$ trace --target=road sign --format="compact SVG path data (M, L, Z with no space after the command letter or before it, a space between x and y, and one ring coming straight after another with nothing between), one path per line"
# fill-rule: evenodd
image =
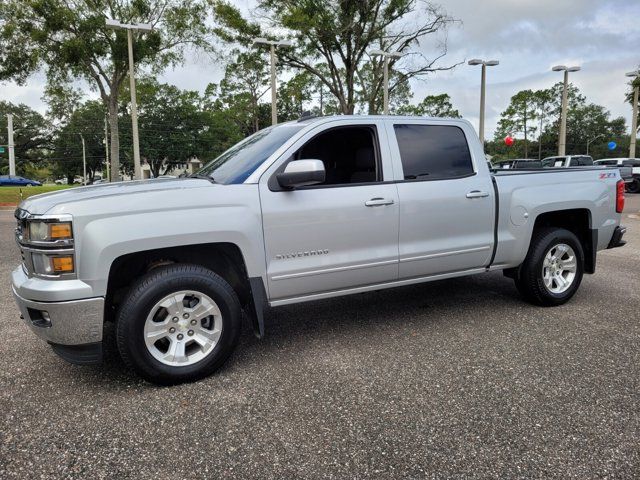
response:
M0 154L4 153L5 152L5 148L4 147L0 147Z

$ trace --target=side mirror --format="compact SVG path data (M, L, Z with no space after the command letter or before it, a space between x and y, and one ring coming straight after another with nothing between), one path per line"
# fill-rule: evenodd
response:
M284 171L276 175L278 183L282 188L289 189L322 183L325 181L325 171L324 164L321 160L313 159L305 159L292 161L288 163Z

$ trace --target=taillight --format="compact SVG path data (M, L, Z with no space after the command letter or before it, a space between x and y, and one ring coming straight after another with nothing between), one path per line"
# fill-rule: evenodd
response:
M625 188L625 184L624 180L619 180L616 185L616 213L622 213L624 209L625 201L625 194L624 196Z

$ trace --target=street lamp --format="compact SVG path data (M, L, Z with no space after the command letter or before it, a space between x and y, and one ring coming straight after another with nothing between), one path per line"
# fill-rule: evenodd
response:
M80 136L82 142L82 146L83 166L83 180L82 184L86 186L86 155L85 144L85 140L82 134L81 133L77 134Z
M253 45L268 45L270 48L270 64L271 86L272 117L272 125L277 125L277 108L276 101L277 97L276 86L276 47L293 47L293 42L285 40L277 41L271 41L262 37L253 38Z
M134 158L134 179L142 179L140 155L138 131L137 106L135 86L133 48L133 33L138 31L147 32L153 29L152 25L147 23L129 24L125 24L113 19L106 19L106 26L115 29L124 29L127 31L128 45L129 70L132 110L132 127ZM115 175L119 174L114 167L111 172Z
M468 64L472 66L482 65L481 82L480 110L479 129L479 135L480 141L484 148L484 134L485 112L485 101L486 79L486 66L495 66L499 65L499 60L492 60L486 61L479 59L473 59L468 61Z
M637 131L638 107L640 86L636 82L636 84L633 90L633 98L632 109L633 113L631 125L631 132L629 158L635 158L636 142ZM635 82L640 76L640 70L635 71L626 73L626 76L634 79Z
M383 113L388 116L389 112L389 58L400 58L404 55L399 52L388 52L378 49L380 50L374 50L368 53L372 56L382 56L384 60L383 61Z
M591 139L587 141L586 154L587 156L589 153L589 147L592 142L599 138L603 137L604 135L604 133L602 133L597 135Z
M567 67L563 65L560 65L552 67L552 71L564 71L564 82L562 98L561 119L559 137L558 156L564 156L566 151L566 126L567 108L568 86L568 76L569 72L575 72L580 71L581 67L577 66L571 67Z

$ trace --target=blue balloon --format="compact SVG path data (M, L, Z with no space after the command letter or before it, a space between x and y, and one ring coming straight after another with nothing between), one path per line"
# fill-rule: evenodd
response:
M612 141L608 142L608 149L610 150L614 150L617 146L616 142Z

